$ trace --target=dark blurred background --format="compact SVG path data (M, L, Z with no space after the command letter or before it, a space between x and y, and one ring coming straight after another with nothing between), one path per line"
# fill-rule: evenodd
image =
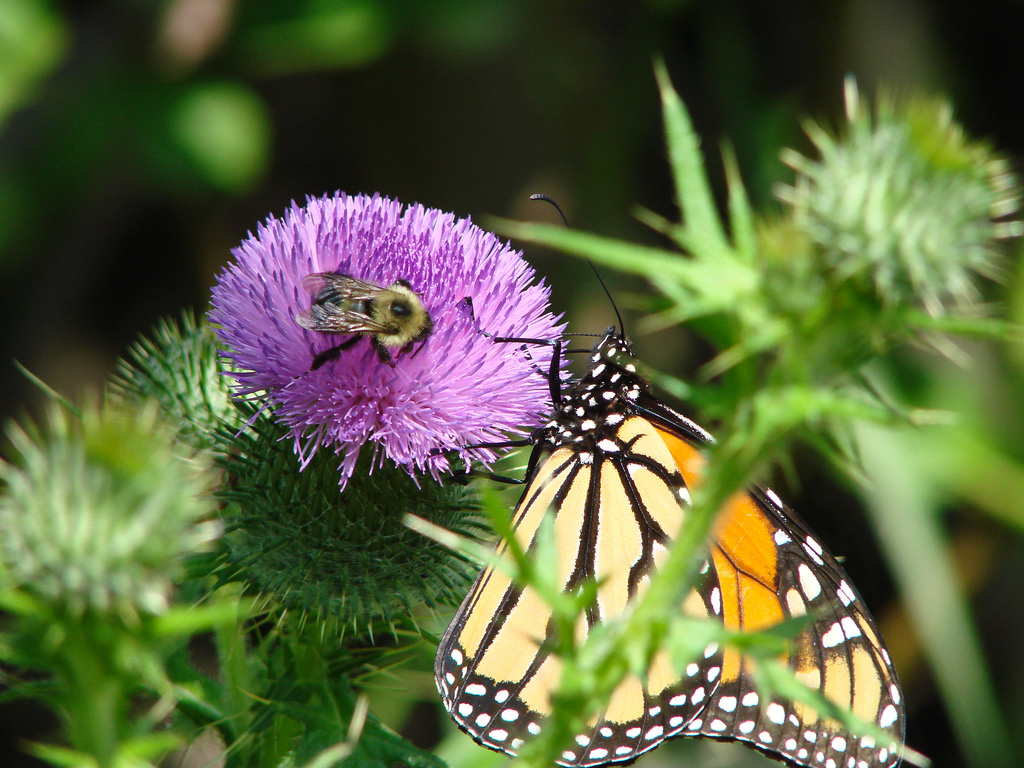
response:
M1016 0L943 1L863 0L749 2L476 0L254 0L103 1L87 3L0 0L0 417L36 410L42 397L15 367L15 360L73 399L99 388L127 344L161 317L188 307L204 312L210 284L241 238L270 212L279 216L291 200L338 190L384 194L469 216L484 226L488 215L554 222L555 212L526 198L543 191L558 200L574 227L643 242L659 241L631 216L636 204L674 216L651 59L662 56L702 136L716 183L722 179L718 148L725 139L732 145L757 208L772 208L772 184L790 177L777 158L784 145L809 150L800 122L808 117L833 124L841 113L842 77L851 72L868 93L881 83L947 95L970 134L991 139L1020 171L1024 125L1021 97L1024 4ZM825 468L808 458L793 494L814 528L848 558L849 570L882 622L907 685L910 742L944 767L962 764L914 635L902 618L860 506L824 478ZM999 530L967 511L954 518L969 588L976 590L978 619L1008 719L1020 718L1024 679L1021 610L1005 601L1019 599L1024 567L1019 546L998 542ZM602 330L614 317L580 262L531 248L526 256L554 287L553 303L579 331ZM639 354L660 369L692 374L702 352L679 328L639 339ZM39 731L25 707L5 708L0 724L8 741ZM438 713L417 708L416 737L429 745ZM738 754L699 748L690 764L721 765ZM609 277L627 310L640 284Z

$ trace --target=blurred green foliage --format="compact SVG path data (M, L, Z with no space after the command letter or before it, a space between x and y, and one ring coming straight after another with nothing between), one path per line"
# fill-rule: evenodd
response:
M674 213L650 60L662 54L702 138L714 193L721 208L726 190L719 141L728 139L755 210L777 207L772 189L793 176L777 159L783 145L811 153L799 123L807 114L828 126L841 111L841 77L852 72L867 94L882 83L948 94L971 135L988 138L1019 165L1024 127L1015 102L1024 4L986 0L967 9L958 2L712 3L657 0L636 3L366 0L283 3L266 0L167 0L157 3L100 2L62 5L41 0L0 0L0 405L6 416L33 404L34 390L8 361L15 357L64 393L99 386L137 332L184 305L202 309L213 274L246 230L293 199L333 190L379 192L465 214L548 220L550 213L525 204L529 192L543 191L557 198L576 228L661 248L664 240L628 215L636 203L664 218ZM947 572L977 624L978 648L1006 723L1024 719L1024 667L1015 638L1024 634L1024 551L1019 538L1024 450L1024 346L1015 332L998 343L980 340L943 348L960 370L915 351L892 356L870 371L873 387L917 414L960 413L971 439L941 442L948 451L914 486L945 489L927 512L946 547ZM945 767L964 764L949 721L973 706L971 692L939 680L933 667L937 644L955 652L954 634L904 611L878 558L878 543L849 485L807 452L799 452L788 498L837 551L876 612L908 689L909 741ZM716 351L679 326L678 308L638 280L616 277L611 282L652 374L696 370ZM532 247L528 256L554 284L554 306L569 312L575 331L605 328L612 313L578 262ZM389 723L429 747L449 725L426 703L435 701L425 653L404 681L411 693L398 702L390 690L371 691L374 712L389 707ZM1024 288L1013 262L1001 265L1007 288L982 282L980 297L1024 320ZM709 764L724 758L704 744L683 743L645 758L645 764ZM9 739L33 733L39 714L18 705L2 712ZM444 747L456 764L491 758L457 733ZM806 244L780 226L760 236L795 252ZM912 538L898 558L910 567L923 551ZM765 764L759 756L725 749L734 764ZM708 390L699 382L668 390L700 396ZM935 445L909 444L891 462Z

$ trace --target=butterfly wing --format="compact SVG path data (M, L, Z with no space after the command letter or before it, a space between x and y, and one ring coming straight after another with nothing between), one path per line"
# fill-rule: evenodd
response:
M630 419L615 438L632 450L611 451L599 461L585 462L571 448L557 448L540 463L519 504L514 533L529 556L546 510L555 509L554 530L558 582L571 590L587 579L599 582L596 604L576 629L581 641L595 623L618 615L642 589L665 552L668 538L682 520L684 484L678 472L670 483L662 478L672 459L650 424L642 419ZM460 727L485 746L514 755L528 736L538 734L551 709L550 693L557 685L561 669L558 657L550 652L553 630L550 611L533 589L519 587L497 569L484 569L442 639L434 668L444 703ZM645 680L630 675L617 687L603 712L580 734L559 761L562 765L589 766L632 760L684 728L705 707L705 701L717 687L723 651L710 645L701 663L692 665L681 678L663 651L656 656ZM715 608L695 591L680 608L699 615L713 613Z
M722 604L721 619L728 629L756 632L790 618L812 615L811 621L794 640L786 662L797 678L837 705L891 733L891 741L879 745L872 736L854 737L838 722L801 703L778 698L763 700L755 685L749 661L735 649L725 648L721 681L701 715L686 727L693 735L741 741L797 765L851 766L888 766L898 764L904 724L900 689L894 668L875 625L841 566L793 512L787 509L772 491L756 491L734 495L717 519L710 553L719 593L708 596L713 605ZM691 487L699 482L703 459L684 435L662 428L659 432Z
M606 708L577 737L558 762L568 766L595 766L629 761L673 736L686 735L741 741L796 766L835 768L890 768L898 763L903 730L901 696L895 672L872 620L839 565L796 516L769 491L734 494L717 517L702 578L680 607L687 614L715 618L732 630L757 631L792 617L811 616L783 659L800 679L838 705L890 732L891 742L877 745L871 737L858 738L831 719L798 702L761 696L754 682L751 663L738 649L708 645L701 657L676 670L665 651L657 653L644 680L628 676L615 690ZM618 615L643 591L681 525L690 501L689 489L700 483L705 461L699 449L712 440L705 431L652 396L631 365L613 362L629 345L610 333L595 349L590 372L563 399L535 449L543 454L516 509L515 536L529 556L536 551L535 538L546 512L553 510L558 584L570 591L589 579L597 583L596 601L575 630L582 641L595 623ZM539 595L490 567L482 572L441 640L434 671L445 705L460 727L485 746L512 754L544 725L561 669L553 648L551 613Z

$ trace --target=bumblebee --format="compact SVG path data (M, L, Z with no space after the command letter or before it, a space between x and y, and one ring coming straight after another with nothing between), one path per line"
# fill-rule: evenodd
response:
M317 355L312 363L311 370L317 369L364 336L368 336L376 349L381 361L393 366L391 349L408 350L414 342L425 339L432 331L433 323L420 298L406 280L398 280L386 288L347 275L334 273L314 273L303 278L302 286L315 296L310 309L297 315L296 320L303 327L320 333L353 334L352 338Z

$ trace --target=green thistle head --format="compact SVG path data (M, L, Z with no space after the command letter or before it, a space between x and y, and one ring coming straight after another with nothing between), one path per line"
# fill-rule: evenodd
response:
M780 197L793 207L796 222L818 245L833 275L873 295L885 305L918 302L932 315L943 315L948 305L961 306L975 298L974 279L977 274L992 276L997 269L996 239L1021 234L1021 222L1009 219L1018 212L1017 185L1005 162L984 144L968 141L945 102L918 98L902 101L883 95L873 113L860 97L851 79L846 90L848 124L844 135L833 136L814 124L807 130L821 156L817 161L789 151L784 160L798 172L793 186L781 189Z
M483 529L474 494L464 486L415 481L406 470L390 466L378 467L371 476L368 456L341 493L337 457L328 451L317 452L304 466L285 427L275 421L273 411L251 402L231 400L217 340L209 326L185 316L181 322L164 321L148 336L139 340L120 364L110 392L117 401L136 408L153 401L177 429L179 439L216 456L223 471L216 494L221 504L218 514L226 529L218 579L239 582L269 605L277 605L301 618L327 620L338 633L403 624L425 608L458 603L469 582L472 568L457 555L406 527L401 520L407 512L477 538Z
M129 617L141 613L160 613L167 608L173 580L181 575L184 558L210 542L218 533L218 525L210 520L215 510L207 489L211 473L205 460L182 450L171 431L158 420L155 408L130 411L121 407L85 407L80 416L54 406L42 426L10 427L8 436L13 447L11 463L0 463L0 571L5 587L20 588L72 614L97 611Z
M457 604L468 587L474 569L458 555L405 526L403 516L411 513L469 537L480 538L484 526L473 489L457 484L417 483L403 467L383 466L370 473L370 458L363 458L342 492L338 487L337 457L319 451L303 469L296 459L284 428L264 412L242 434L223 432L222 463L229 480L217 495L225 502L222 511L227 527L224 541L230 562L223 576L243 582L269 604L276 604L302 618L326 622L337 634L369 634L415 625L425 609Z
M223 372L227 363L220 357L220 349L213 331L204 323L199 323L191 313L183 312L179 323L167 317L160 321L149 335L141 336L129 348L125 357L118 361L116 370L107 390L114 401L138 408L149 402L156 402L169 423L176 424L180 438L196 448L211 448L215 443L214 432L224 424L240 424L237 411L230 399L230 380Z

